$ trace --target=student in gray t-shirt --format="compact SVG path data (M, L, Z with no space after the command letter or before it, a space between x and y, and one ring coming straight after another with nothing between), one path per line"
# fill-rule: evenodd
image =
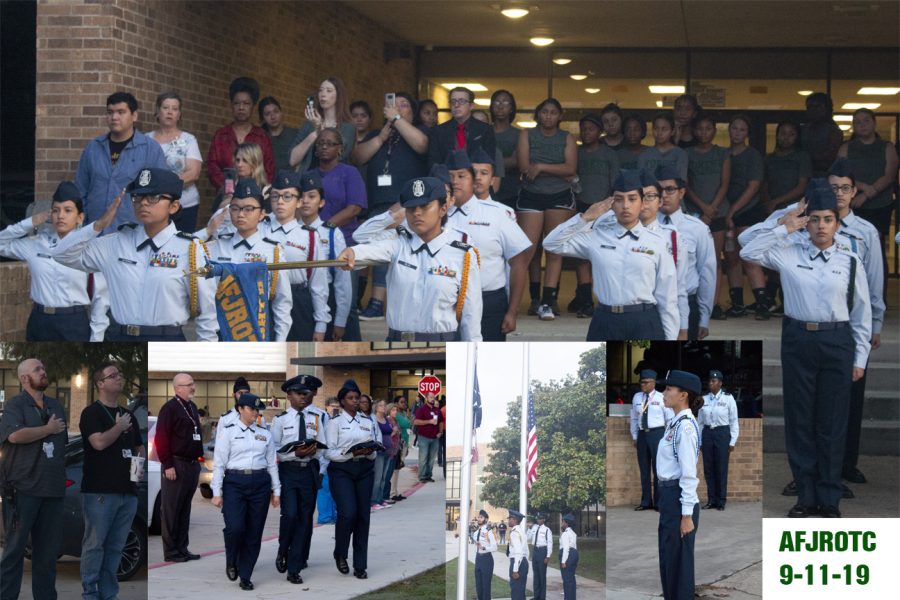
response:
M690 183L687 194L690 201L689 211L709 225L714 235L719 232L719 236L724 242L725 216L728 211L727 193L730 176L730 167L729 150L712 143L716 133L716 122L713 116L704 112L695 119L694 136L695 145L687 148L689 177ZM717 253L721 251L717 243Z
M688 161L686 152L674 144L675 125L674 118L670 112L656 114L653 120L653 134L655 141L655 145L639 156L637 163L638 169L654 175L658 168L665 164L674 166L683 180L688 183Z
M642 142L647 133L646 124L643 119L637 113L633 113L626 116L623 122L624 141L616 149L620 170L636 170L638 167L638 160L641 154L649 150L649 147L643 145Z
M490 108L492 126L494 130L496 147L502 154L505 171L501 179L500 188L498 192L492 195L493 199L514 209L519 190L519 182L520 176L516 160L516 152L520 129L511 125L515 118L517 109L514 96L508 91L500 89L492 93Z
M811 158L807 152L799 148L798 140L799 134L799 127L794 121L786 120L778 124L776 130L776 147L774 152L767 155L765 159L765 181L762 187L762 199L767 215L800 199L812 174Z

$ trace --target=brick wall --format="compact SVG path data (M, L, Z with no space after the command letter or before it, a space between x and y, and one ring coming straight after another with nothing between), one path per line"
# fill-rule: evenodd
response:
M0 307L0 338L4 341L25 341L25 334L27 321L32 305L28 291L30 290L30 275L25 263L19 262L0 263Z
M430 354L444 351L443 347L421 348L406 348L383 350L382 349L372 350L370 342L331 342L333 343L319 344L316 345L316 357L335 356L352 356L376 354L380 355L411 354Z
M59 180L73 177L81 151L88 140L104 132L105 97L119 88L133 92L140 104L138 128L145 132L155 125L153 114L155 96L163 90L176 89L184 99L182 128L196 135L205 156L214 131L231 120L227 86L236 75L252 76L260 82L261 96L274 95L281 102L288 126L296 126L302 121L305 96L315 92L324 76L341 76L352 99L365 99L378 112L385 91L415 90L415 62L406 58L384 62L384 42L401 41L367 18L339 2L218 2L111 0L39 0L37 22L36 194L49 197ZM204 173L201 179L202 217L212 196Z
M629 418L608 418L607 441L607 506L636 505L640 503L640 475L629 429ZM729 461L728 494L728 501L760 501L762 496L762 419L740 419L740 436ZM700 480L697 493L703 503L706 499L706 486L703 474L702 453L698 463L698 473Z

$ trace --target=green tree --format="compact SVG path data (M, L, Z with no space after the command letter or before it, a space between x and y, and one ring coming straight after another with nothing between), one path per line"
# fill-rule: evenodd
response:
M606 434L605 345L584 353L580 358L578 376L547 383L534 382L531 387L533 393L538 432L539 461L537 481L529 494L529 509L545 511L568 509L577 510L591 504L605 502L605 444ZM519 402L511 402L507 407L507 425L494 431L492 442L492 453L488 461L484 478L483 497L494 506L516 506L518 502L520 407Z

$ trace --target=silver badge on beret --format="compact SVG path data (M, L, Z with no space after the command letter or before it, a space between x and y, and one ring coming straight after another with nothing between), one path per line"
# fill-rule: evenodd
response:
M417 198L422 197L425 193L425 186L423 180L418 179L413 182L412 190L413 196Z
M138 182L139 186L146 187L151 181L151 172L149 169L145 169L140 172Z
M247 185L245 193L248 198L251 194L251 188L248 186Z

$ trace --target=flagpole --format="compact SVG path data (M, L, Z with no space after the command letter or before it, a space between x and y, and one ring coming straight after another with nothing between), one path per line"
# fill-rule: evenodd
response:
M467 587L468 547L469 535L468 530L471 481L471 464L473 417L473 398L476 351L475 343L467 343L466 366L465 393L464 405L463 444L461 467L460 510L458 565L457 574L457 600L466 600Z
M528 421L529 369L529 364L530 344L526 341L523 346L522 389L520 419L520 467L519 490L519 505L518 510L523 514L527 514L527 443Z

